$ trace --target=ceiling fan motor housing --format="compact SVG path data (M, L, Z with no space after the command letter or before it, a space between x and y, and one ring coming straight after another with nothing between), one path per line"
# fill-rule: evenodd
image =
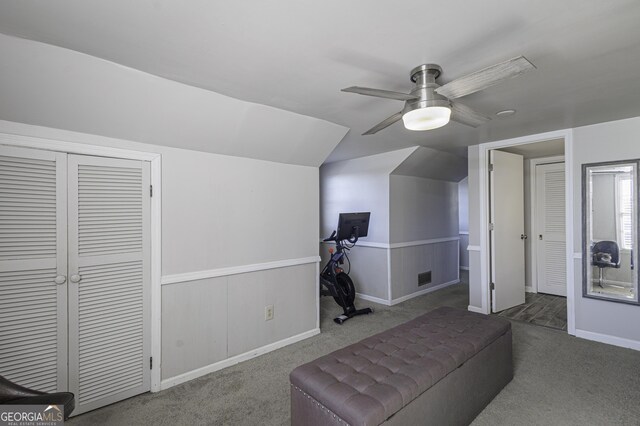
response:
M435 92L435 89L439 87L435 80L440 76L442 69L439 65L433 64L423 64L413 69L410 73L411 81L415 83L415 88L409 93L418 97L416 100L410 100L405 102L403 114L413 110L435 106L451 108L450 101L445 97Z

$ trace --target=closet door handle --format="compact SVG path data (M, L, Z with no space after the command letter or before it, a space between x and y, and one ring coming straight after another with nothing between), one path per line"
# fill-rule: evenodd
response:
M66 276L61 275L57 275L54 281L57 285L61 285L65 283L66 281Z
M81 281L81 276L77 274L75 274L70 277L70 281L74 283L77 283Z

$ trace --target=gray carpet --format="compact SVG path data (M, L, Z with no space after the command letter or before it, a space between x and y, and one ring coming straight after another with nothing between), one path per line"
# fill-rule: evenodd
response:
M351 319L341 327L333 323L332 319L340 311L330 298L322 298L321 321L322 334L226 369L155 394L144 394L71 419L69 425L289 425L289 393L288 374L296 366L395 325L402 323L436 307L444 305L466 308L468 304L468 284L461 283L389 308L359 301L358 307L370 305L377 309L373 315ZM587 341L573 337L561 331L513 321L515 378L474 421L473 425L640 425L640 352Z

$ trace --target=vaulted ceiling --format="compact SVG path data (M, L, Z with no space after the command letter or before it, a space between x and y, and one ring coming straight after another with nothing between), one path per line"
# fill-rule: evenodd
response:
M241 99L314 117L352 128L328 159L332 161L362 156L419 145L464 155L466 145L640 115L640 3L636 0L482 0L400 0L396 1L334 0L238 1L98 0L59 0L47 2L25 0L0 2L0 32L67 48L173 80ZM409 70L422 63L437 63L443 67L442 83L518 55L525 55L538 69L463 99L466 104L489 115L504 109L517 109L515 116L495 119L476 129L453 123L433 131L411 132L398 123L372 136L360 136L362 132L402 108L401 102L341 93L339 89L356 84L399 91L410 91Z

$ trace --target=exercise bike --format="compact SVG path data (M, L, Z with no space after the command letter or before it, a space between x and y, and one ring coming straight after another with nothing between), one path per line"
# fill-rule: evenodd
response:
M343 314L333 319L336 323L342 324L347 320L355 316L374 313L372 308L356 309L354 302L356 293L354 284L347 272L340 266L344 264L345 257L349 262L347 253L356 243L359 237L367 235L369 218L370 213L353 213L347 214L341 213L339 221L338 230L332 232L331 236L323 240L325 242L334 241L336 246L334 253L333 247L329 249L331 257L320 273L320 281L321 285L320 296L332 296L338 305L343 308Z

